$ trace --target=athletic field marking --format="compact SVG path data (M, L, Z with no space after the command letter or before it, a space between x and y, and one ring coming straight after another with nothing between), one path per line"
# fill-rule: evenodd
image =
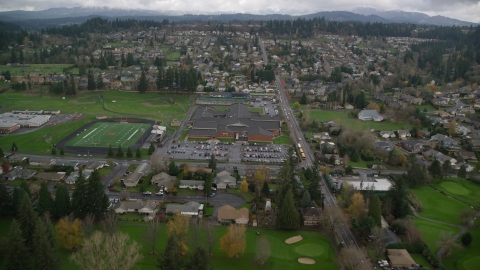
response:
M138 128L135 132L130 135L130 137L128 137L127 141L131 139L131 137L132 137L138 132Z

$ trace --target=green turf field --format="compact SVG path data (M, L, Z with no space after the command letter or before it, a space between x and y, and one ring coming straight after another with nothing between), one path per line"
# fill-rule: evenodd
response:
M459 270L463 270L478 269L480 262L480 223L477 218L477 226L471 229L470 232L474 240L472 241L471 245L460 250L455 250L452 255L448 258L443 257L443 262L446 269Z
M433 185L440 190L441 190L453 197L464 201L469 204L474 206L478 206L480 202L480 185L465 179L451 178L447 178L443 180L437 180L433 182Z
M107 147L110 145L114 147L119 145L123 147L128 147L134 144L145 132L150 126L150 124L140 123L127 123L105 122L98 122L83 131L66 143L67 146L97 147Z

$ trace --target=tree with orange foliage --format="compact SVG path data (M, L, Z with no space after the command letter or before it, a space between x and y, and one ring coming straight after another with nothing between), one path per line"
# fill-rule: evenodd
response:
M351 198L351 203L347 210L351 217L356 219L358 220L365 212L365 204L364 199L362 194L358 192L355 192Z
M57 237L62 247L68 250L71 250L77 247L82 243L83 237L82 226L82 222L78 219L72 220L67 217L63 217L65 218L60 219L55 227Z
M243 180L239 188L241 192L246 193L248 190L248 182L245 180Z
M174 216L174 218L167 223L167 235L170 236L174 235L179 243L180 246L182 250L182 255L184 255L188 252L189 248L187 246L185 242L185 239L188 233L189 227L189 223L190 217L187 215L182 214L178 211L175 211Z
M243 254L246 247L246 234L245 236L246 227L243 225L231 224L228 228L226 233L220 240L220 248L226 253L229 258L237 257L241 254Z
M377 112L380 111L380 108L378 104L374 102L370 102L367 107L366 109L369 110L376 110Z

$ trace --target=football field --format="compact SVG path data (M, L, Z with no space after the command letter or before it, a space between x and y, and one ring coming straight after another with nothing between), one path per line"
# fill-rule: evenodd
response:
M135 144L144 133L150 128L151 124L141 123L130 123L108 122L98 122L79 133L75 134L75 137L69 140L66 144L66 146L93 147L100 147L104 148L110 145L114 148L120 145L125 148Z

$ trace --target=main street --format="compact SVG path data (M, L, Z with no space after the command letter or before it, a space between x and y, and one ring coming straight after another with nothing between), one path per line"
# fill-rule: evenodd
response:
M299 143L301 145L307 158L300 164L304 167L311 166L315 161L313 153L305 139L299 125L289 104L286 92L280 79L277 75L276 77L276 86L279 96L280 103L285 115L285 120L290 129L292 139L296 147ZM341 219L337 221L336 231L344 246L347 247L353 247L356 249L356 253L361 264L358 265L359 269L366 269L371 268L371 266L362 254L363 254L353 234L344 220ZM327 187L326 180L322 177L321 189L324 196L324 201L325 205L334 207L335 211L342 213L342 211L338 205L334 196ZM265 65L268 59L265 47L263 42L260 38L259 42L262 50L262 54Z

